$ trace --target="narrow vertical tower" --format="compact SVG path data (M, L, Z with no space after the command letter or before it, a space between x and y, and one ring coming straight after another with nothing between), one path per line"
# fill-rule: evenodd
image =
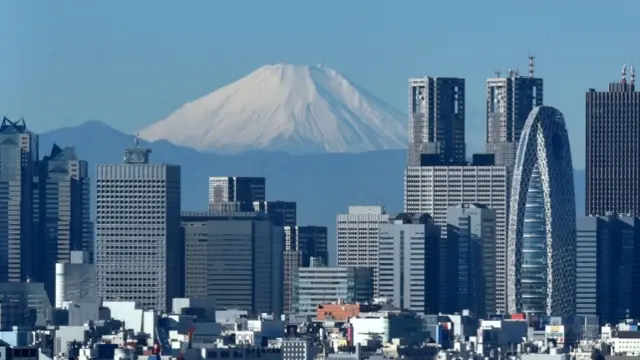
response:
M529 57L529 69L528 74L529 78L534 78L534 61L535 57L531 55Z

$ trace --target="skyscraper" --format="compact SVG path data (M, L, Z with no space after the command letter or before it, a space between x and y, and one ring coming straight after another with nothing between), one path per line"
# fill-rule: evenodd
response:
M44 254L37 251L39 235L36 230L41 228L39 222L37 187L36 183L38 154L38 136L28 130L24 119L14 122L4 117L0 126L0 282L20 282L29 279L33 281L41 281L42 267L40 257Z
M374 296L378 296L379 242L379 230L381 224L388 223L389 217L383 206L349 206L348 214L337 214L337 267L365 267L372 268L374 272Z
M597 91L591 88L586 94L586 204L585 215L605 215L608 211L624 214L640 215L640 92L635 91L635 70L631 68L631 80L627 83L625 66L622 72L622 81L609 83L608 91Z
M181 184L180 167L176 165L158 164L149 164L149 156L150 150L141 148L136 137L135 146L126 150L123 164L98 165L96 171L96 253L95 257L98 295L105 301L121 300L140 301L141 305L163 311L167 311L174 297L180 297L183 291L184 265L184 247L182 241L180 218L181 203L180 198Z
M487 153L495 153L496 165L503 165L511 168L514 164L517 145L525 122L532 109L543 104L543 79L534 77L534 70L533 57L529 57L529 71L527 76L521 76L515 71L510 69L506 77L500 77L500 72L496 73L496 77L487 79L486 86L486 119L487 123L486 146Z
M498 311L506 311L506 229L508 189L507 181L508 173L506 166L494 166L489 162L478 162L467 165L431 166L409 166L405 172L404 203L404 211L412 213L428 213L434 218L435 224L441 227L441 233L439 251L440 266L439 271L439 303L441 312L458 311L446 306L455 306L448 298L450 285L447 280L447 263L448 259L447 236L447 215L450 208L463 203L478 203L496 211L496 264L495 268L496 288L496 306ZM475 157L480 159L485 157Z
M440 229L435 224L432 217L427 214L409 214L404 213L391 216L389 223L380 225L379 274L379 296L390 300L397 307L414 311L424 314L432 314L438 312L438 248L440 237Z
M442 162L451 163L464 163L466 159L465 130L465 80L461 78L420 77L409 79L409 142L408 165L413 166L420 166L421 154L438 154Z
M457 255L447 261L449 266L447 274L451 276L450 284L454 284L450 290L450 297L459 312L469 308L477 317L483 317L496 311L496 280L495 276L496 252L496 211L480 204L462 204L448 209L447 230L447 244L451 249L450 254Z
M235 211L245 212L254 211L254 201L266 201L266 179L263 177L209 177L209 208L215 211L222 210L219 208L227 203L236 203L236 207Z
M513 177L508 232L508 309L510 313L522 312L534 315L569 316L575 313L576 268L576 227L573 169L568 134L562 113L553 107L542 106L534 109L525 123L519 143Z
M90 180L88 176L88 162L79 159L73 147L61 148L54 144L50 154L39 163L39 190L40 218L44 233L42 250L46 256L43 262L45 287L51 298L54 294L54 274L56 263L70 263L71 251L86 252L87 256L86 262L92 262L94 252L93 233L93 225L90 220Z
M631 318L638 318L640 314L640 304L637 300L640 296L640 238L640 217L620 215L613 213L602 216L587 216L579 218L577 224L577 250L576 315L583 316L598 316L602 323L616 323Z
M250 212L229 214L225 213L184 211L181 218L185 239L186 296L197 298L211 298L219 308L235 308L248 311L252 314L267 313L281 314L282 309L283 279L283 263L284 233L281 226L274 225L272 218L263 213Z

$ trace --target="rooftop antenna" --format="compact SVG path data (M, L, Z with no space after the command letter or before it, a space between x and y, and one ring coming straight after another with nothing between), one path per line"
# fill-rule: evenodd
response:
M512 69L508 69L508 75L510 78L514 76L514 71Z
M627 76L626 71L626 63L624 63L622 68L621 75L621 82L624 84L626 84L626 80Z
M137 133L134 138L134 146L137 148L141 147L140 146L139 135L139 133Z
M494 73L496 76L496 78L500 78L501 74L501 71L499 70L495 70Z
M534 76L534 62L535 56L531 55L529 55L529 74L528 72L529 78L533 78Z
M635 66L632 62L630 69L630 81L631 85L634 85L635 83Z

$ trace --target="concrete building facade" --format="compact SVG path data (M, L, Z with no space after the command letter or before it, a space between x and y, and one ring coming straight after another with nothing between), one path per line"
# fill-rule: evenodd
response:
M373 269L374 275L374 296L378 296L379 292L377 283L379 264L379 235L380 225L388 223L389 217L383 206L349 206L347 214L337 214L337 267L354 267L361 268L365 267Z
M156 164L149 164L149 150L140 147L136 138L135 147L126 150L123 164L98 165L96 171L96 252L95 256L98 296L105 300L140 301L141 305L163 311L169 310L172 298L181 297L183 290L183 249L180 222L180 196L181 186L180 167L176 165Z
M496 287L496 306L498 311L506 311L506 237L508 201L508 170L505 166L482 165L470 165L455 166L409 166L405 172L404 211L411 213L428 213L434 218L435 224L441 227L441 239L439 249L439 258L440 262L439 271L439 304L448 304L449 290L447 286L446 269L448 258L446 242L447 234L447 216L450 208L464 203L474 203L481 204L496 211L496 265L495 269Z
M370 302L373 297L373 270L369 268L337 267L309 267L299 268L294 281L294 300L293 311L297 314L307 316L315 316L318 305L335 302L341 300L346 303L365 302Z

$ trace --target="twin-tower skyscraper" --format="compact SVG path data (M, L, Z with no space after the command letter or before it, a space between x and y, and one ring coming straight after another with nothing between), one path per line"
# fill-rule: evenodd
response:
M496 208L498 215L497 224L504 226L496 236L495 273L486 275L495 278L495 312L524 312L534 315L572 315L575 307L574 291L575 287L575 205L570 147L564 118L558 110L543 105L543 79L534 76L534 57L529 57L529 72L523 76L510 69L504 77L498 72L486 81L486 153L493 155L490 163L467 162L465 135L465 80L460 78L421 77L409 79L409 132L408 175L417 167L491 167L496 170L465 171L459 185L466 188L459 193L474 195L460 199L444 194L434 194L431 201L425 193L419 197L427 202L446 201L450 208L457 201L486 201L485 206ZM405 203L414 202L405 184ZM473 183L465 178L467 173L479 175ZM459 179L446 179L449 187ZM507 176L494 176L501 169ZM439 181L426 178L419 181ZM446 301L446 297L441 297L439 302ZM414 181L407 176L405 181Z

